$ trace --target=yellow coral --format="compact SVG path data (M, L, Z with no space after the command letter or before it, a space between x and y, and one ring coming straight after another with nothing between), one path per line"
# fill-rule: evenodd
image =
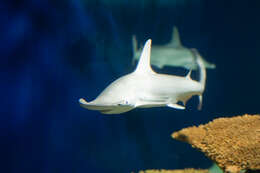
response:
M139 173L209 173L209 172L208 170L198 169L198 170L190 168L191 169L186 169L180 170L182 169L178 170L164 170L166 169L157 170L153 169L155 170L151 170L139 171Z
M234 173L239 172L242 170L260 170L260 115L247 115L247 114L243 116L239 116L231 118L219 118L205 125L201 125L197 127L192 127L186 128L172 134L172 137L178 140L182 141L187 142L192 145L192 147L196 148L205 153L206 157L207 156L218 164L218 166L227 172L232 172Z

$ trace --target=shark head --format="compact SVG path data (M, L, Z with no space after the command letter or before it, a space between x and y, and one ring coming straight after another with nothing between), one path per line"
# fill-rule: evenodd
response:
M82 98L78 100L80 101L79 102L82 107L90 110L94 110L99 111L104 114L118 114L130 111L130 110L134 109L134 107L130 105L129 105L127 101L124 101L116 103L100 103L96 100L92 101L93 102L88 102Z
M132 109L135 107L133 98L131 96L133 95L134 87L134 86L131 75L127 75L122 77L111 83L108 87L103 90L97 98L90 102L85 101L83 98L79 99L79 102L81 106L87 109L91 110L95 110L99 111L104 114L118 114L126 112Z
M138 86L138 74L143 73L141 74L145 74L149 70L152 74L152 70L150 67L150 61L149 63L150 56L151 44L151 40L148 40L145 45L140 59L137 67L135 71L118 79L113 82L106 88L101 93L97 98L90 102L88 102L84 99L83 98L79 99L79 102L82 107L91 110L95 110L99 111L104 114L118 114L126 112L131 110L135 108L137 105L135 94L136 87Z

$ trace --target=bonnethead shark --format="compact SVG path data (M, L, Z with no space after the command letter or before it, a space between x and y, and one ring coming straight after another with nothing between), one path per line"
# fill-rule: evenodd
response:
M168 66L183 67L187 69L191 69L195 70L197 67L196 63L194 61L192 50L192 49L187 48L182 45L177 27L174 27L173 30L171 42L166 45L162 46L153 46L153 48L151 54L151 64L161 69L165 66ZM141 54L142 50L137 48L137 41L134 35L132 39L133 53L133 62L134 62L139 59ZM202 58L203 61L206 67L206 68L213 69L215 68L215 64L210 63L204 59Z
M159 74L154 71L153 70L150 65L151 47L151 39L146 41L140 58L136 68L132 73L126 75L119 78L110 84L97 98L90 102L88 102L82 98L79 101L80 105L84 108L91 110L95 110L99 111L104 114L118 114L126 112L136 108L140 108L163 107L165 106L177 109L185 109L186 102L194 95L199 95L199 102L198 109L201 109L202 103L202 95L204 91L206 79L206 70L202 59L198 53L194 49L194 56L199 67L199 71L200 77L198 82L190 78L191 71L184 77L172 75L163 74Z

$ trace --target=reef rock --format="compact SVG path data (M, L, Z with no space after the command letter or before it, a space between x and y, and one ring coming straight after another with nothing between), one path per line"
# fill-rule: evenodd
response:
M180 170L182 169L178 170L163 170L165 169L157 170L151 170L139 171L139 173L209 173L209 171L207 170L202 169L198 169L198 170L190 168L191 169L186 169Z
M218 118L207 124L194 127L185 128L179 131L172 134L172 137L178 140L186 142L192 145L192 147L196 148L203 152L205 155L218 164L218 166L226 172L237 173L243 170L260 170L260 115L247 115L246 115L229 118Z

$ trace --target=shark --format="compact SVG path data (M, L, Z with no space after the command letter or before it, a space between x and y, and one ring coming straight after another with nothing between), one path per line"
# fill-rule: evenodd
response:
M171 41L167 44L162 46L153 46L153 48L151 54L151 64L155 66L160 69L164 68L166 66L182 67L189 70L190 69L196 70L197 66L195 62L194 61L192 49L187 48L182 45L180 38L179 32L177 28L178 27L173 27L172 37ZM132 37L133 54L133 58L132 60L133 64L139 59L142 52L142 50L137 48L137 41L135 36ZM214 69L216 68L215 64L209 62L202 58L203 61L207 69Z
M195 49L193 52L195 59L199 67L199 80L197 81L191 79L191 69L185 76L177 76L173 75L156 73L151 67L150 63L151 49L151 39L148 39L145 44L137 66L134 71L119 78L106 87L93 101L88 102L83 98L78 99L81 107L91 110L95 110L105 114L118 114L130 111L130 110L138 108L167 107L184 110L186 103L193 95L199 95L199 102L198 109L201 109L202 105L202 95L204 91L206 79L206 70L202 59Z

